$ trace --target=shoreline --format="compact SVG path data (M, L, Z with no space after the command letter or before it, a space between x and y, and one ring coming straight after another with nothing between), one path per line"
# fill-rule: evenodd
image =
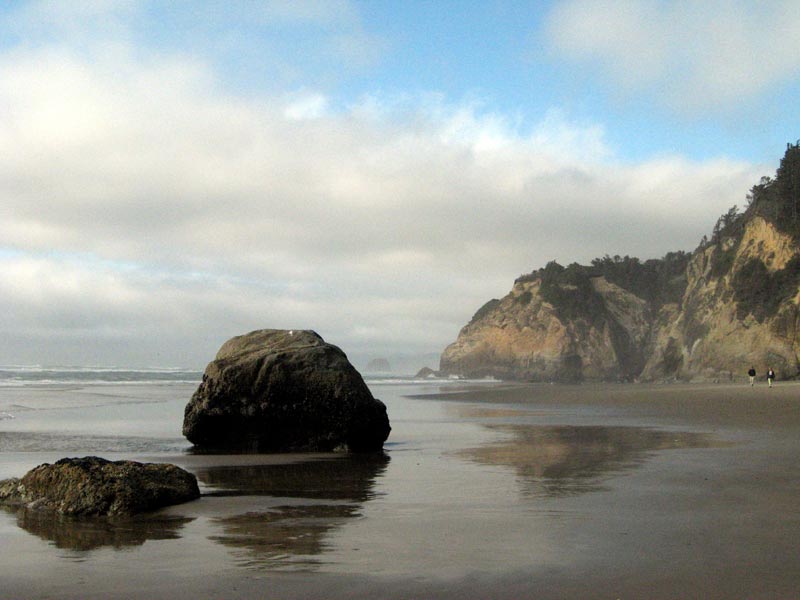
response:
M497 384L456 390L432 385L428 394L415 394L411 385L393 393L386 387L394 428L381 459L368 461L338 454L140 454L141 459L175 462L198 475L204 495L195 502L171 506L121 528L43 523L0 513L0 542L15 549L0 569L4 593L20 600L47 597L87 600L105 598L246 599L258 597L465 600L624 598L787 598L800 596L800 558L795 547L800 534L800 382L779 382L775 386L740 384Z
M800 381L782 381L769 388L765 382L752 387L747 383L595 383L573 384L505 383L496 386L410 395L413 399L500 404L518 404L530 407L573 409L581 407L615 409L643 419L677 419L698 425L788 428L800 427Z

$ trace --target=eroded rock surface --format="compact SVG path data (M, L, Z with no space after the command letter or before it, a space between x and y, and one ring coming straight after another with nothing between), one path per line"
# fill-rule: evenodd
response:
M314 331L261 330L227 340L206 369L201 384L186 407L182 434L200 448L223 448L259 451L329 451L339 449L358 451L373 451L381 449L391 430L385 404L373 397L358 371L353 367L342 350L326 342Z
M21 478L10 479L0 482L0 503L8 505L21 505L29 509L53 511L62 515L79 516L125 516L154 510L161 507L185 502L198 498L200 494L195 476L173 464L142 463L131 461L110 461L97 457L63 458L53 464L43 464L31 470Z
M509 294L482 307L441 355L440 369L443 375L548 381L613 380L663 380L728 381L737 376L744 377L751 365L762 375L771 365L782 379L800 374L800 251L796 240L759 215L744 215L738 227L699 248L688 256L682 271L664 278L668 294L641 294L648 291L633 278L626 289L587 267L569 267L579 277L572 283L569 268L546 287L549 267L518 278Z

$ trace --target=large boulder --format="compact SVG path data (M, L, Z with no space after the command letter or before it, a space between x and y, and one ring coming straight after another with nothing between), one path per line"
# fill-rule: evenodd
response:
M326 342L314 331L259 330L227 340L205 371L202 382L185 409L183 433L197 447L212 449L241 449L255 451L329 451L339 449L358 451L379 451L391 430L385 404L373 397L358 371L352 366L342 350Z
M196 477L173 464L142 463L131 461L110 461L97 457L65 458L53 464L43 464L31 470L20 479L11 479L0 482L0 504L24 506L28 508L54 511L60 514L75 516L126 516L196 499L200 495Z

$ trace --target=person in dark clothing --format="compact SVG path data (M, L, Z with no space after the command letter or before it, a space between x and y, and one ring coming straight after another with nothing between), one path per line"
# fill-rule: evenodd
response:
M772 387L773 381L775 378L775 373L771 367L770 367L767 374L768 383L769 387Z
M751 388L754 384L756 373L754 367L751 367L748 372L748 374L750 382Z

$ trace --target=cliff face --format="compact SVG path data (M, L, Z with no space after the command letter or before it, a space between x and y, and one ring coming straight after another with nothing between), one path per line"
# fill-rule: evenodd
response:
M757 291L747 289L746 272L754 265L763 265L763 271L770 276L791 275L792 261L800 258L800 249L790 236L781 233L762 218L756 217L745 224L741 239L727 238L716 245L696 251L687 267L687 288L680 307L675 306L665 307L654 324L647 362L641 375L641 379L650 380L673 376L686 379L745 373L753 365L761 375L771 366L784 377L796 376L800 371L800 345L798 341L800 290L796 284L771 314L756 314L762 306L748 307L743 293ZM722 258L726 254L731 268L720 274L715 274L715 266ZM765 290L765 294L774 294L773 290Z
M607 257L593 261L591 268L572 264L566 269L555 263L518 279L508 295L483 306L441 355L440 372L453 375L543 381L608 380L721 379L744 375L752 365L761 376L771 366L781 378L800 376L800 155L800 145L789 146L775 179L765 178L751 190L750 205L742 215L734 208L718 220L711 242L704 241L693 254L673 253L660 260L641 263L636 259Z
M643 347L649 332L648 306L644 300L598 276L591 281L592 288L603 300L604 310L597 314L589 314L570 319L560 317L556 308L541 297L541 279L517 281L509 294L502 299L488 303L460 333L456 341L445 349L440 362L440 371L472 377L492 376L505 379L552 380L611 379L636 376L644 364Z
M770 365L784 377L800 373L800 289L795 285L793 293L778 304L774 313L757 316L743 309L742 274L754 264L760 263L769 277L788 273L800 259L800 247L790 238L759 216L744 224L741 234L697 250L689 260L685 272L685 291L679 301L658 306L600 276L588 277L596 306L568 314L543 297L542 288L546 275L521 277L506 297L487 303L461 331L456 341L444 350L440 363L441 372L463 376L543 381L610 380L715 379L744 374L753 365L762 374ZM556 284L561 293L575 291L571 284Z

